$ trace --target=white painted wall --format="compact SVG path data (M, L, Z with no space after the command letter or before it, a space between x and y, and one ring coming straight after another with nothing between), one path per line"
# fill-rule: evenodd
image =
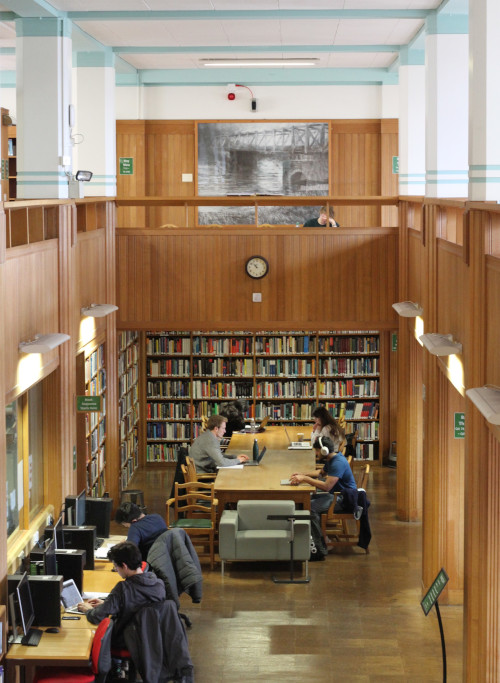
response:
M118 120L129 119L222 119L226 120L247 118L264 119L309 119L326 118L335 119L398 118L398 86L273 86L256 86L251 89L257 100L257 112L251 112L251 94L244 88L238 88L236 100L231 102L227 98L226 88L209 86L197 87L188 86L166 87L116 87L116 116Z

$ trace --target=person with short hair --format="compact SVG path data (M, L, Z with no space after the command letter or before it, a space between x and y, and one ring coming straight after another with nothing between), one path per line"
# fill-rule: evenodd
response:
M158 536L167 530L167 526L164 519L158 513L148 514L143 513L140 507L131 502L124 502L118 508L115 515L115 521L123 526L128 528L127 540L138 546L141 552L143 559L146 560L150 548Z
M303 227L332 227L339 228L340 226L336 221L334 217L334 209L331 205L328 212L326 206L322 206L320 209L320 214L318 218L310 219L304 223Z
M225 457L222 452L220 446L220 441L224 436L226 428L227 418L222 415L212 415L208 420L206 430L197 437L191 446L190 451L190 456L195 463L196 471L200 473L207 473L216 472L217 467L226 467L241 463L249 460L248 456L244 454L240 454L235 457Z
M165 583L152 572L142 572L142 556L138 546L131 542L126 541L113 546L108 553L108 558L113 564L115 570L124 581L117 583L107 597L103 600L95 598L78 605L79 611L86 613L87 620L93 624L99 624L105 617L110 616L114 617L112 640L113 647L126 647L123 637L123 631L129 622L141 608L152 603L161 602L166 599Z

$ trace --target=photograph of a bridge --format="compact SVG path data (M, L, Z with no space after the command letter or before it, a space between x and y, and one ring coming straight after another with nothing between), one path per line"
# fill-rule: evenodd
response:
M326 196L329 192L328 141L328 124L324 122L237 122L233 123L198 123L198 196L261 195L292 196ZM199 225L216 224L255 224L254 207L198 207L198 221ZM276 207L260 207L258 219L259 224L291 224L302 223L314 213L310 207Z

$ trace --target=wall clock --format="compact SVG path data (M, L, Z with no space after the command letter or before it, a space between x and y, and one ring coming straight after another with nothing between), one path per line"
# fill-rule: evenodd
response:
M260 279L264 277L268 274L269 270L269 263L264 257L255 255L249 258L246 263L245 268L247 275L254 279Z

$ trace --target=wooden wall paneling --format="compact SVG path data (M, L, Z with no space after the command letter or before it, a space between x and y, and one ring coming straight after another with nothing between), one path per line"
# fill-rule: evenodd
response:
M79 233L75 253L76 260L75 269L75 302L73 313L78 325L77 348L88 343L90 338L82 338L81 317L80 309L93 303L113 303L106 300L106 250L105 229ZM96 329L105 326L105 319L94 318Z
M381 164L380 175L381 179L380 194L384 194L395 195L399 194L399 175L394 173L392 169L392 159L399 156L398 123L398 119L383 119L381 122ZM398 215L397 207L381 207L381 225L388 226L397 225Z
M44 211L43 207L39 206L29 209L28 214L28 239L29 243L39 242L45 240L44 219Z
M120 485L120 441L118 409L119 396L118 391L118 343L116 331L116 311L105 317L106 325L106 447L106 488L114 502L115 509L120 503L119 497ZM115 246L115 231L116 211L113 202L106 202L106 222L104 234L105 248L105 287L104 291L105 303L116 304L116 278L115 265L116 261Z
M41 334L59 331L59 308L58 245L55 240L51 240L7 250L5 265L4 294L4 301L16 302L16 305L4 306L4 314L6 341L5 347L5 386L6 400L10 402L30 385L45 376L57 366L59 357L57 349L41 356L41 366L34 372L18 374L28 363L24 354L19 354L18 343L33 338L35 334Z
M7 559L5 550L7 546L7 505L3 504L0 507L0 547L2 551L0 555L0 603L6 604L7 593L6 591ZM6 302L5 279L6 270L5 265L6 250L5 246L6 240L6 215L0 202L0 294L2 301ZM5 389L7 385L5 371L5 353L0 353L0 375L2 388L0 392L0 415L5 416ZM0 463L6 463L6 428L5 419L0 419ZM0 308L0 344L2 349L6 349L7 340L5 333L5 304ZM6 466L1 466L0 471L0 491L6 491Z
M28 243L28 212L26 208L22 208L15 210L10 210L9 215L10 241L7 245L11 247L23 245Z
M452 334L454 339L464 344L466 334L466 328L468 324L465 302L467 298L467 292L469 277L469 270L463 260L462 249L457 245L449 243L443 240L437 240L436 275L438 311L437 329L429 330L446 334Z
M163 329L167 320L168 327L190 329L203 326L236 329L251 323L279 329L288 324L300 330L307 323L311 329L341 325L354 330L366 325L373 329L394 327L396 319L391 307L397 292L397 235L395 230L377 231L376 235L367 230L332 231L298 232L294 229L229 230L222 232L199 229L176 231L118 231L117 238L118 287L118 329ZM270 258L270 274L261 281L253 281L244 274L245 261L256 252ZM264 298L259 306L252 303L252 292L261 292Z
M138 121L117 121L117 131L116 135L117 157L116 163L117 173L117 196L139 197L146 196L145 140L146 121L136 120ZM122 207L117 210L117 225L124 227L146 227L146 211L144 207ZM120 175L119 157L129 157L133 158L134 171L133 175Z

